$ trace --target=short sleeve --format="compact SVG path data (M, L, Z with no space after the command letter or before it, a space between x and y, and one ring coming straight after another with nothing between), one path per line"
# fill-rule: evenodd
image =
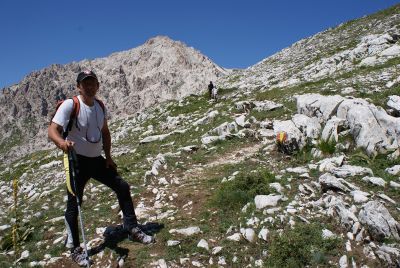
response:
M64 130L67 126L69 122L71 113L72 113L73 107L73 100L71 99L67 99L62 103L56 112L55 116L53 117L52 122L53 122L63 127Z

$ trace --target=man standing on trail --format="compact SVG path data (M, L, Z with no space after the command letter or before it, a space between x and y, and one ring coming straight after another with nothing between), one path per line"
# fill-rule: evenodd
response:
M71 249L71 253L72 259L80 265L86 265L87 261L85 254L80 246L79 238L78 219L78 204L75 195L76 193L81 204L85 185L91 177L112 189L116 193L120 207L123 213L123 224L124 228L129 234L131 240L147 244L155 242L153 237L146 234L139 228L128 183L121 178L117 171L117 166L111 156L111 137L106 118L106 110L102 102L96 99L96 94L99 88L99 83L96 74L92 71L85 71L79 73L77 77L77 87L79 94L77 98L65 100L59 107L48 129L48 135L55 145L66 153L70 150L76 150L79 172L75 178L76 188L72 192L68 173L67 175L67 192L68 196L67 207L65 213L65 221L68 235L66 242L66 246ZM71 117L71 113L76 110L76 106L79 107L75 118ZM61 134L68 131L65 138ZM104 150L105 158L100 153Z

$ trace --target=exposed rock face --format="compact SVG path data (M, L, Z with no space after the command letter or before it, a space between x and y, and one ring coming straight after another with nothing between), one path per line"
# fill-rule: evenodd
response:
M376 201L371 201L366 204L360 212L359 215L360 222L366 225L371 236L375 239L379 241L386 237L392 237L397 240L400 240L400 224L392 217L387 209L380 203Z
M338 95L332 96L324 96L317 94L306 94L297 97L297 111L311 117L317 116L321 122L327 122L326 129L333 120L339 120L341 124L349 128L357 146L363 148L370 155L375 155L379 153L386 153L398 151L400 142L400 119L389 115L385 110L370 103L363 99L353 98L355 99L347 99ZM335 140L337 133L337 127L332 127ZM328 133L324 139L329 139Z
M17 135L26 141L31 141L27 148L40 149L48 145L45 132L48 123L53 112L57 100L77 94L75 79L79 71L86 69L93 69L99 77L100 83L99 98L105 100L106 105L112 117L116 118L135 113L149 106L166 100L177 99L193 94L199 94L206 91L208 82L224 75L227 71L213 63L210 59L193 49L180 42L174 41L162 35L149 40L141 46L130 50L112 54L108 57L71 63L66 65L53 65L41 70L33 72L24 78L20 83L4 89L0 93L0 143L10 142ZM13 153L23 153L27 150L20 150Z

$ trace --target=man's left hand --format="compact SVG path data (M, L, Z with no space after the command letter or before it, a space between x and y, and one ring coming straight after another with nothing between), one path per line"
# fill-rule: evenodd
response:
M113 160L112 158L106 158L106 168L111 168L115 170L117 170L117 165Z

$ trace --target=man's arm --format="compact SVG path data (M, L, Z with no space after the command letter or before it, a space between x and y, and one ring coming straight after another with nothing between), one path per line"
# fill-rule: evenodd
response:
M106 163L107 167L110 167L116 169L117 167L117 166L113 160L112 161L111 152L111 137L110 132L108 126L107 120L105 117L102 130L103 148L106 158Z
M59 148L65 152L68 152L69 149L73 147L74 143L72 141L64 140L61 135L61 134L63 130L62 126L59 125L53 122L52 121L50 125L48 128L48 136L50 140L52 140L55 145Z

